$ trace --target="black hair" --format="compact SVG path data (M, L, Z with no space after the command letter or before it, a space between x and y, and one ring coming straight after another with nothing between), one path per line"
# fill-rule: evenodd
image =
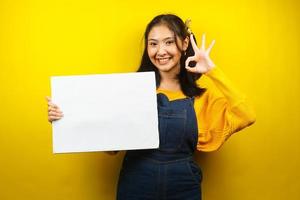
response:
M144 35L144 45L145 45L143 54L140 66L138 72L154 71L156 78L156 86L159 87L161 79L160 74L158 70L151 61L148 55L147 50L148 37L149 33L153 27L162 24L167 26L174 34L177 47L178 47L176 36L177 36L183 41L186 37L190 35L185 24L182 19L177 16L173 14L162 14L153 18L147 26ZM185 67L185 62L187 58L194 55L194 51L190 42L189 43L186 52L181 52L180 65L180 71L177 77L179 81L182 92L187 96L192 97L197 96L201 96L205 91L205 89L198 86L196 82L201 76L203 74L198 74L192 73L187 71ZM193 61L188 65L192 67L195 66L195 62Z

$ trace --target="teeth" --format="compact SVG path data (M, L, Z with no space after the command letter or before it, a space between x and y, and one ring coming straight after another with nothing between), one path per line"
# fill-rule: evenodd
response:
M170 59L170 57L166 57L168 58L157 58L159 64L163 65L168 63Z
M158 60L162 61L170 59L168 58L159 58Z

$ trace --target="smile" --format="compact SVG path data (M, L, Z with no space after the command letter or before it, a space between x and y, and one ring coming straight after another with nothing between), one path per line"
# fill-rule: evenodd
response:
M172 57L168 57L166 58L157 58L157 60L158 60L160 64L164 64L168 62L171 58Z

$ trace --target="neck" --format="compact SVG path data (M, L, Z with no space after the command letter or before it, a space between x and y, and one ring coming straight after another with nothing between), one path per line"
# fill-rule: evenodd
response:
M179 74L179 70L175 71L177 72L160 72L161 79L159 87L161 89L173 91L177 91L181 89L179 81L177 75Z

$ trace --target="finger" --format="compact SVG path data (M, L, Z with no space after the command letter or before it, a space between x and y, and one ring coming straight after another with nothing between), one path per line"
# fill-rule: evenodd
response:
M48 116L50 117L54 116L52 117L62 117L63 115L63 113L51 111L49 113L48 111Z
M52 106L51 107L59 109L59 107L55 104L51 102L48 102L48 106Z
M190 56L192 57L188 57L185 62L185 66L188 67L189 67L189 64L191 61L195 61L195 56Z
M52 111L56 111L56 109L51 106L48 106L48 112Z
M51 103L51 100L52 102L51 97L47 96L45 97L48 102L50 101Z
M195 53L197 49L198 51L198 48L194 39L193 33L192 35L191 33L190 37L191 43L194 51Z
M62 112L60 108L56 105L54 104L50 104L52 105L48 105L48 112L50 110Z
M63 113L60 109L54 108L50 106L48 108L48 112L51 112L63 114Z
M204 32L202 36L202 40L201 49L204 50L205 50L205 41L206 37Z
M211 51L211 50L215 43L215 40L213 40L209 46L206 52L207 52L208 55Z
M51 111L56 111L57 109L52 106L48 106L48 112Z
M45 97L47 102L48 102L48 106L50 104L54 104L52 103L52 99L49 97L47 96Z
M47 102L48 100L48 105L51 106L53 106L55 108L59 108L57 105L53 103L51 98L47 96L46 97Z
M184 68L186 68L188 72L196 73L197 72L196 67L191 67L187 66Z
M51 122L58 120L62 119L60 118L62 117L58 117L50 116L52 117L48 117L48 121Z
M60 119L64 116L50 116L50 118L55 119Z

